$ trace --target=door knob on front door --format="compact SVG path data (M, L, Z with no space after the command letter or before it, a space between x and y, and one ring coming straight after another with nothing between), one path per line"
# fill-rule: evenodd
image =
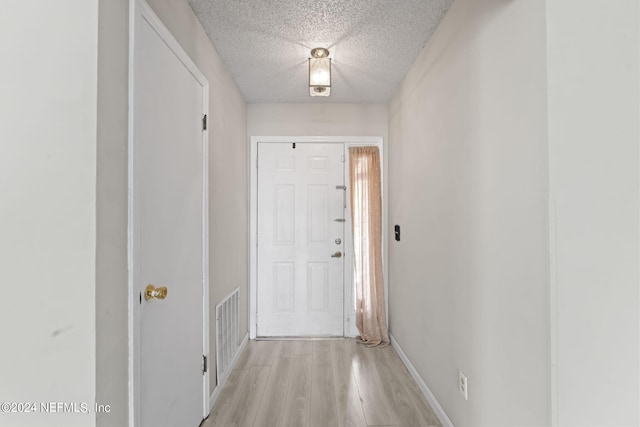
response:
M330 256L336 258L340 258L342 257L342 253L340 251L336 251L335 253Z
M146 287L145 292L145 298L147 301L152 299L154 298L162 300L166 298L168 292L166 287L162 287L156 288L151 284Z

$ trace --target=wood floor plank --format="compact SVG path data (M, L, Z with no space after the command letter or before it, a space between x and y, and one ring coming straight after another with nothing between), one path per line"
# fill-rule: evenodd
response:
M252 366L270 366L276 356L276 349L277 351L279 341L267 340L252 340L246 345L245 349L238 359L236 366L235 364L236 369L248 369Z
M254 365L248 371L245 380L241 383L236 392L234 402L225 420L225 427L249 427L253 426L256 413L262 397L270 370L271 366Z
M275 352L278 346L278 341L268 340L264 340L262 341L256 341L256 351L251 361L252 365L262 365L269 366L272 364L275 357Z
M289 385L286 397L282 423L282 427L305 427L309 425L311 381L312 354L301 354L294 357Z
M411 390L405 386L405 378L397 372L393 371L385 359L385 354L389 354L395 350L387 346L386 348L371 348L368 356L375 359L374 365L377 373L382 381L384 385L383 391L387 400L392 408L392 414L396 421L397 427L427 427L427 423L419 415L411 395Z
M276 358L271 368L270 373L254 422L254 427L271 427L281 425L282 421L285 399L291 376L293 362L293 358ZM295 346L290 347L295 349Z
M292 357L295 355L296 341L292 340L283 340L281 341L277 341L277 346L274 352L274 358Z
M314 340L316 341L312 341L312 351L313 353L318 352L320 352L325 351L323 352L331 351L331 342L335 340Z
M248 371L246 370L242 370L234 369L230 374L207 420L203 423L202 427L220 427L225 426L226 420L233 408L236 397L236 393L246 379Z
M310 411L310 427L334 427L338 425L336 403L336 399L334 379L332 371L332 355L329 341L321 341L327 344L320 347L329 351L319 350L314 352L312 356L311 404Z
M375 360L371 355L371 351L375 351L375 348L369 348L361 344L355 344L355 351L353 367L356 380L361 398L364 415L368 425L384 426L389 425L395 425L396 421L393 415L393 409L387 398L382 381L376 369Z
M295 355L306 354L312 354L313 344L313 342L309 340L298 340L300 341L296 341L295 351Z
M338 427L365 427L367 426L363 411L357 384L352 371L352 367L354 352L343 342L335 341L331 343L332 359L332 365L337 406Z
M404 364L393 347L389 346L382 351L383 363L388 371L393 373L397 378L400 383L405 389L410 399L415 411L415 415L418 423L417 425L430 427L435 426L441 427L441 424L432 408L406 368Z

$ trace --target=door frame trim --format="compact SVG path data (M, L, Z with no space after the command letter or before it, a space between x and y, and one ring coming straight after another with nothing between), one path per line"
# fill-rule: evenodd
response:
M257 153L258 143L343 143L345 148L345 161L344 165L345 177L345 183L348 178L348 146L377 146L380 152L382 171L382 208L383 214L382 235L383 275L384 279L385 301L388 325L388 245L388 236L387 181L384 140L382 136L250 136L250 146L248 151L249 175L248 181L249 211L248 255L249 259L249 308L248 312L249 338L255 340L257 333L257 181ZM343 324L344 336L356 336L354 310L349 310L351 295L351 280L345 273L344 288L344 302L345 306ZM351 221L349 217L346 225L350 225ZM349 264L345 261L345 272Z
M133 230L133 152L135 119L134 114L134 83L136 18L139 13L152 27L163 41L173 52L202 87L202 112L209 117L209 83L207 79L168 29L145 0L129 0L129 16L128 31L129 35L128 70L128 110L127 167L127 246L128 280L128 419L129 427L140 426L139 389L139 350L140 340L139 319L134 308L138 305L138 295L133 279ZM203 220L203 234L202 238L203 252L203 272L202 297L203 323L202 352L210 362L209 305L209 129L202 130L203 176L202 198ZM203 374L202 395L203 420L210 412L209 390L210 386L210 368Z

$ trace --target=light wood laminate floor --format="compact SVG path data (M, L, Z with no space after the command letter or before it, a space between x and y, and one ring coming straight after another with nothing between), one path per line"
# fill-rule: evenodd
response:
M377 426L414 427L441 425L431 408L392 347L378 348L368 348L351 339L337 340L249 341L230 375L209 416L203 423L202 427L224 426L279 427L354 427Z

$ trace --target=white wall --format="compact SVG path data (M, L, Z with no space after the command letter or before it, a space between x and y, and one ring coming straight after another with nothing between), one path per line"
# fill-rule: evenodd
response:
M554 421L561 426L640 425L639 364L639 202L639 104L640 6L636 0L603 1L595 0L555 0L547 2L549 140L551 199L552 298L556 327L554 331L555 359Z
M96 227L96 117L98 0L77 1L33 2L14 0L3 2L0 18L0 53L2 60L0 75L0 288L0 323L2 327L2 350L0 354L0 401L5 402L63 402L90 405L91 414L61 413L47 414L42 412L27 414L0 413L0 424L15 426L95 426L95 416L92 411L95 399L95 306L94 302Z
M386 141L387 134L387 106L383 104L368 104L318 103L301 104L292 103L288 104L248 104L247 135L252 136L383 136Z
M129 0L99 0L98 23L98 94L97 150L96 275L96 402L110 405L110 411L96 414L96 425L108 427L128 425L128 277L127 254L127 189L128 101L128 20Z
M545 4L539 1L456 0L404 79L389 106L389 224L402 226L402 242L390 242L390 329L455 426L478 426L549 425L548 225L547 220L546 85ZM468 376L468 402L457 390L458 368Z
M210 318L211 366L215 366L215 305L234 289L240 287L240 339L248 330L247 314L248 300L248 206L247 183L246 103L186 0L148 0L149 4L208 80L210 85L209 128L209 165L210 265ZM215 375L212 375L211 390L215 385Z

